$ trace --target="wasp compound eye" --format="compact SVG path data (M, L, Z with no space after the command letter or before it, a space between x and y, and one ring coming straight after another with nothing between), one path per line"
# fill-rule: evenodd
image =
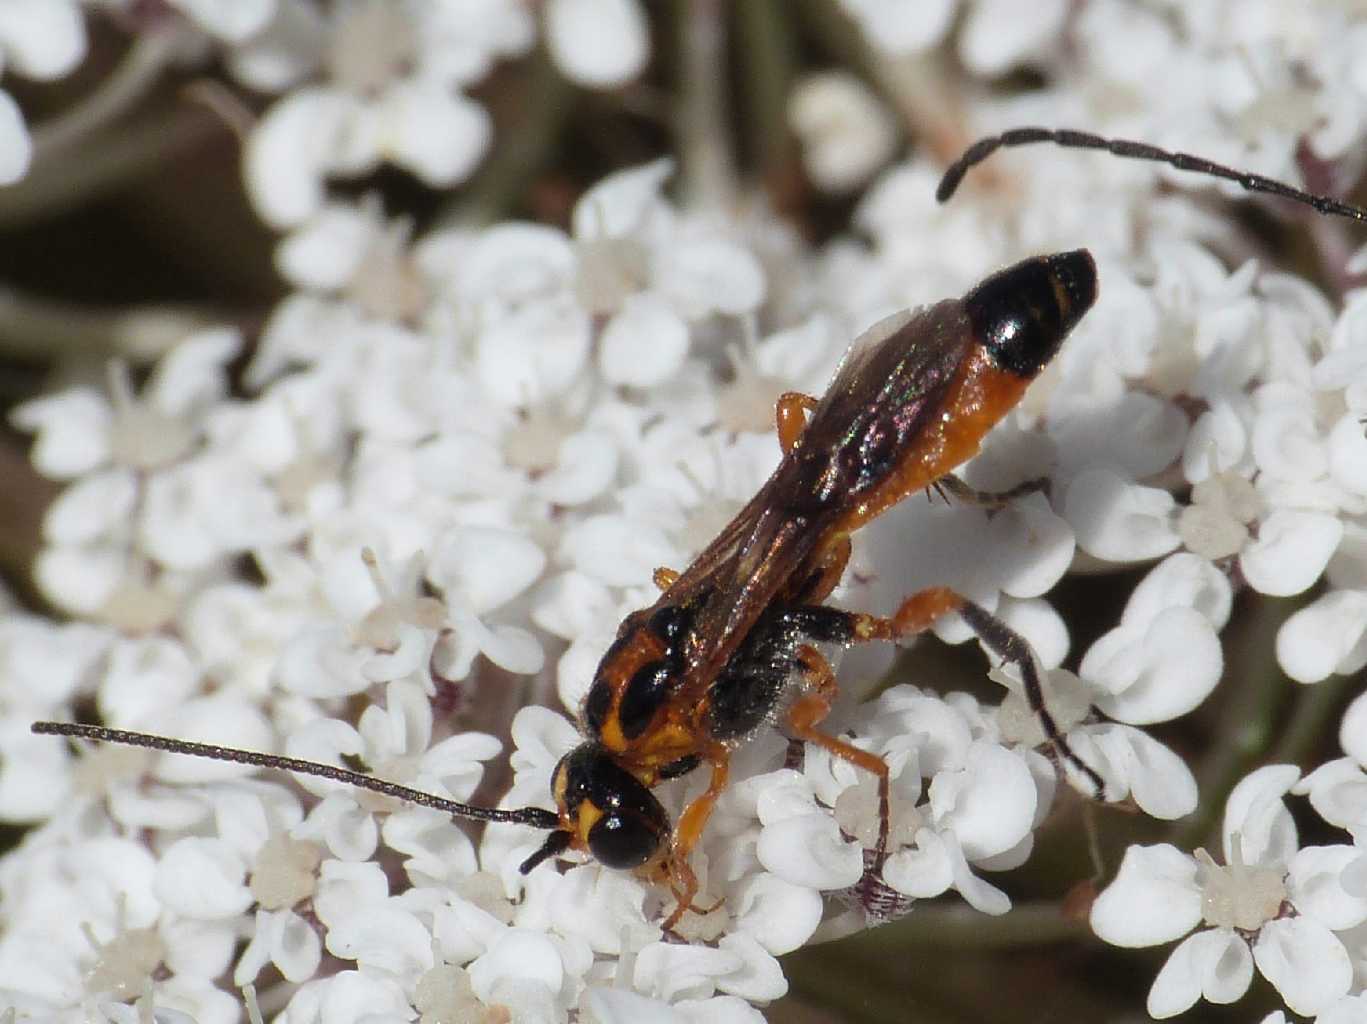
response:
M989 351L998 367L1025 378L1033 377L1052 359L1065 337L1097 299L1097 280L1095 262L1087 250L1077 250L1056 255L1029 259L990 276L966 295L963 301L976 339Z

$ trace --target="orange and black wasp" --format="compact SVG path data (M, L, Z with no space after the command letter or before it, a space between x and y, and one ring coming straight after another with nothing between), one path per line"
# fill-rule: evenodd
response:
M915 492L934 487L965 501L996 506L1039 485L1033 481L1000 495L975 492L952 473L977 452L986 434L1017 402L1097 297L1097 270L1089 252L1080 250L1027 259L989 277L962 297L887 318L852 344L823 398L786 392L775 408L782 461L758 492L684 572L661 568L654 575L661 592L653 606L629 614L600 662L579 715L583 741L559 761L550 782L555 808L495 809L460 803L330 765L89 725L38 722L33 731L135 745L325 777L470 819L521 824L550 832L543 844L519 868L524 873L570 849L587 853L607 867L636 871L668 885L677 903L664 925L671 929L693 904L699 885L688 860L727 781L732 751L767 722L875 775L882 813L874 869L888 852L889 772L881 758L821 730L837 692L835 673L816 645L901 640L924 630L943 615L958 614L996 656L1015 665L1056 762L1067 762L1103 797L1103 779L1071 750L1045 707L1035 660L1026 641L989 612L947 587L931 587L908 596L890 617L847 611L824 605L847 567L852 532ZM944 202L971 168L1001 147L1047 142L1167 163L1310 205L1320 212L1367 220L1361 209L1185 154L1074 131L1024 128L981 140L948 169L936 194ZM710 773L707 785L674 823L652 790L662 783L705 767Z

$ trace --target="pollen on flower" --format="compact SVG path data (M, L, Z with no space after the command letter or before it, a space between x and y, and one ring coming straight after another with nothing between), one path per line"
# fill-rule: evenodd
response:
M1229 927L1248 932L1256 931L1269 921L1278 917L1287 894L1283 872L1276 868L1243 864L1240 835L1236 832L1231 838L1230 864L1224 866L1218 865L1204 848L1196 850L1193 855L1201 869L1199 878L1202 898L1202 916L1207 923L1219 927Z
M322 851L315 843L295 839L284 833L278 833L267 840L258 853L249 881L250 889L258 904L265 910L279 910L289 908L314 895L317 882L317 870L322 858Z
M116 935L107 943L99 942L89 924L82 922L82 930L96 954L94 963L85 974L85 989L88 994L111 996L120 1001L128 1001L141 995L149 985L153 973L165 959L166 951L157 930L150 928L124 929L121 921ZM123 916L121 903L119 918Z
M511 924L515 915L515 909L506 896L502 882L497 875L489 871L477 871L458 880L453 887L458 895L506 925Z
M327 56L327 68L330 76L339 87L361 95L371 95L383 89L391 79L409 73L417 51L412 24L405 7L380 0L368 0L348 9L335 25Z
M1059 730L1065 733L1084 722L1091 712L1091 692L1075 673L1061 668L1039 673L1045 705ZM994 669L988 676L1010 688L998 710L997 720L1003 741L1029 747L1037 747L1047 742L1039 717L1030 707L1018 683L999 669Z
M143 776L147 771L153 755L148 751L138 748L99 744L87 747L81 756L75 760L71 775L74 792L100 797L107 794L112 786L122 782L132 782Z
M742 343L728 346L725 353L733 371L733 378L721 388L717 401L717 414L719 425L728 432L764 432L773 428L775 401L785 389L784 382L763 372L758 365L752 328L747 327Z
M1251 482L1230 470L1215 474L1196 484L1192 491L1191 504L1183 509L1178 519L1178 532L1187 550L1213 561L1235 555L1249 538L1248 524L1257 517L1258 498Z
M412 1004L419 1011L421 1024L505 1024L512 1019L506 1007L487 1007L475 997L469 973L464 968L439 962L418 979Z
M405 624L428 630L438 630L446 623L446 608L440 600L429 596L396 594L388 583L373 550L367 547L362 550L361 555L381 602L367 614L356 627L355 638L358 643L384 651L397 651L401 641L398 630Z
M578 428L576 421L544 406L537 406L528 410L525 416L505 433L502 442L503 455L509 465L533 475L542 473L555 465L561 443Z
M620 237L601 237L577 243L578 269L575 284L575 296L585 309L596 314L608 314L620 309L627 297L643 290L648 282L649 259L645 246L635 239Z
M143 635L155 633L174 619L180 606L181 598L150 579L152 566L144 559L134 559L143 563L142 571L131 571L117 583L103 604L94 614L94 618L129 635Z
M185 455L195 442L196 433L192 425L184 418L166 414L154 408L150 403L135 396L128 366L121 360L111 360L108 370L110 397L114 415L109 438L111 455L114 462L135 469L148 470L171 464Z
M412 221L401 219L389 225L372 240L347 288L347 297L366 314L380 321L407 323L414 322L428 303L428 288L413 259L409 247L412 231Z
M836 821L842 832L870 850L876 847L880 828L880 814L877 782L872 776L860 777L856 784L845 789L837 799L833 809ZM924 816L913 801L905 799L894 789L891 795L888 829L888 849L892 850L913 844L917 832L927 824Z

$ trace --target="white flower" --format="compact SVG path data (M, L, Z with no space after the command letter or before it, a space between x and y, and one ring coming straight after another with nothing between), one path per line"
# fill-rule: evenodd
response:
M87 42L81 5L73 0L49 0L39 3L28 0L3 0L0 4L0 67L26 78L44 81L60 78L70 73L84 56ZM32 153L32 143L21 111L9 93L0 90L0 186L13 184L27 173Z
M819 187L838 192L851 190L865 183L890 157L897 141L895 123L873 94L854 77L842 72L828 72L807 78L797 86L789 102L788 120L803 145L803 160L808 174Z
M1367 900L1350 897L1337 880L1348 854L1331 847L1308 847L1298 851L1295 826L1281 799L1300 775L1292 766L1268 766L1249 775L1229 794L1224 825L1226 866L1220 866L1202 850L1191 858L1169 845L1130 847L1115 881L1096 899L1091 916L1092 927L1102 939L1120 946L1148 946L1177 939L1201 923L1211 927L1188 937L1174 950L1149 991L1148 1010L1160 1019L1182 1013L1203 997L1219 1004L1237 1001L1247 989L1255 967L1278 989L1290 1010L1305 1015L1320 1013L1349 992L1353 972L1347 951L1333 932L1367 921Z
M492 129L486 111L460 91L485 73L494 58L522 52L530 42L528 15L517 4L492 0L482 20L461 9L440 4L390 4L367 2L339 5L333 13L324 62L329 76L326 84L299 87L272 107L249 138L245 166L249 192L264 219L282 229L300 224L322 207L327 177L362 175L388 159L434 186L451 185L469 175L489 145Z
M606 88L621 85L636 77L644 68L648 55L649 41L644 11L636 0L550 0L546 9L546 42L552 58L563 73L578 84L593 88Z

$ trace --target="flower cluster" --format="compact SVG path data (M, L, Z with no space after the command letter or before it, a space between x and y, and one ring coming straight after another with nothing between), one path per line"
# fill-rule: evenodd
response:
M453 800L550 808L553 767L582 737L573 720L623 615L654 602L653 571L687 566L778 465L773 402L786 389L819 394L850 339L889 312L963 293L991 269L1025 255L1088 246L1098 262L1102 299L964 474L971 486L997 492L1042 477L1049 486L997 510L909 500L859 533L836 603L884 612L921 586L952 585L1030 641L1050 718L1115 802L1167 823L1208 801L1183 757L1145 730L1197 709L1226 675L1221 639L1237 597L1311 595L1276 633L1279 668L1306 685L1367 666L1367 295L1330 299L1183 187L1135 162L1069 153L1003 154L945 208L933 202L939 165L923 154L888 168L896 130L867 89L839 76L808 81L789 107L813 182L841 192L882 171L855 208L853 231L814 251L773 215L736 204L671 201L672 159L619 170L580 195L566 228L517 221L416 231L371 195L348 199L333 183L391 163L433 187L461 182L500 144L472 86L533 46L539 26L518 0L166 3L112 4L143 34L175 30L271 100L244 140L246 189L261 219L282 232L276 265L292 289L255 337L225 326L184 336L143 379L116 360L103 387L73 386L15 409L38 472L66 486L48 511L34 580L64 620L0 609L0 818L35 826L0 862L0 1003L22 1019L235 1022L243 1011L284 1024L363 1021L753 1021L787 990L778 956L903 915L917 901L947 894L993 916L1012 906L989 876L1021 867L1058 802L1095 796L1087 778L1055 755L1012 667L993 669L1002 701L938 692L900 666L876 701L838 709L830 730L889 765L888 858L877 863L881 814L874 780L844 760L767 728L735 749L730 777L691 861L701 890L671 936L667 890L574 854L518 873L545 836L522 825L489 824L478 838L441 814L315 778L266 778L241 765L54 742L28 733L29 721L97 716L106 725L350 766ZM1271 173L1323 170L1367 134L1340 63L1364 29L1340 12L1281 13L1256 24L1154 4L1045 4L1023 24L1002 2L917 5L840 0L888 61L947 44L977 76L1037 66L1046 84L1008 99L964 99L964 138L1021 123L1073 122L1162 142L1184 135ZM1242 997L1257 967L1292 1012L1339 1024L1362 1014L1367 887L1367 697L1343 717L1338 761L1257 768L1228 794L1220 857L1167 844L1132 847L1090 912L1095 934L1120 947L1183 940L1155 981L1147 1008L1156 1017ZM547 0L541 30L549 57L573 81L603 89L634 78L649 59L644 8L632 0ZM1144 568L1116 621L1082 652L1047 596L1067 572ZM60 75L82 55L80 5L52 0L70 53L38 60L34 31L0 36L19 73ZM839 677L852 690L890 670L892 651L868 649L844 658ZM1341 842L1301 846L1286 800L1303 798ZM705 768L656 789L673 820L707 785ZM24 132L14 104L0 92L0 154ZM1358 270L1341 242L1324 245L1332 283ZM933 626L947 644L973 637L950 615ZM1299 59L1316 71L1314 88L1284 69ZM1133 20L1121 61L1113 32Z

